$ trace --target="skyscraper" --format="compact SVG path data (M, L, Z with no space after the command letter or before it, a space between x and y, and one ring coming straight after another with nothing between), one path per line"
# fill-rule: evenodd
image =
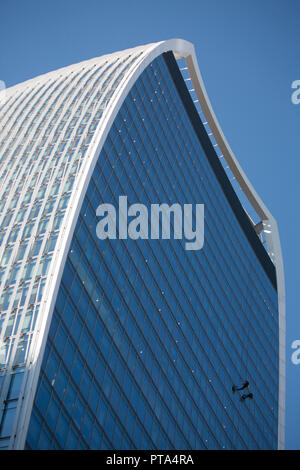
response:
M284 447L285 377L285 299L283 266L276 222L256 193L235 158L219 126L204 88L192 44L176 39L148 45L96 58L49 73L6 90L6 98L0 109L1 206L0 337L0 447L4 449L271 449ZM195 233L195 213L189 221L180 210L204 206L204 232L198 249L186 249L187 234ZM165 234L162 220L156 237L149 217L145 223L137 223L138 215L150 214L152 205L164 205L171 210L164 215L171 235ZM111 207L116 208L119 220L106 219L116 231L112 236L99 235L97 226ZM128 236L133 213L127 210L136 203L135 236ZM247 380L250 388L233 391ZM126 212L119 205L126 200Z

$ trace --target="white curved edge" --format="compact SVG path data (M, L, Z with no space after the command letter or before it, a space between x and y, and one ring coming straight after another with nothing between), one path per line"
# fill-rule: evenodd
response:
M286 351L285 347L286 329L286 306L285 289L284 270L280 240L279 233L276 221L268 209L258 195L241 167L237 159L231 149L223 133L213 110L204 85L193 47L192 53L186 57L186 61L196 94L203 112L216 141L226 161L244 193L255 210L262 219L266 238L269 255L274 263L276 271L278 301L279 343L279 387L278 410L278 450L284 449L285 443L285 406L286 384Z
M278 449L284 449L285 419L285 293L283 264L279 236L276 222L257 194L241 168L222 132L208 98L197 63L194 47L191 43L181 39L173 39L145 46L143 53L122 79L100 121L84 163L78 175L64 219L51 264L39 315L40 321L34 334L35 345L30 362L31 366L27 378L26 391L18 420L18 425L15 438L9 448L24 449L34 398L50 325L58 291L67 256L82 203L96 163L109 131L120 108L130 90L140 75L153 60L164 52L171 51L178 57L185 57L198 100L216 140L232 172L249 200L268 228L271 232L267 237L268 250L273 252L276 270L278 295L279 317L279 398L278 421Z

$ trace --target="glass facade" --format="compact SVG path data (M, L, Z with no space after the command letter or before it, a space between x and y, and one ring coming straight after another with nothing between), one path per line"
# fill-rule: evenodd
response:
M46 282L57 241L68 206L76 178L87 155L98 124L116 88L130 67L142 54L138 49L132 54L118 55L109 60L104 57L64 69L64 73L51 73L7 90L8 98L0 107L1 130L0 135L0 173L1 177L0 194L0 335L0 448L7 448L11 436L22 389L27 380L26 375L32 363L32 352L35 346L33 339L36 331ZM15 383L19 383L19 393L11 393Z
M144 70L131 89L117 114L95 166L80 212L65 265L48 336L26 440L26 449L277 449L278 403L278 309L277 292L241 226L196 133L164 56L159 56ZM205 240L203 250L186 252L183 240L99 240L96 235L96 210L100 203L110 203L117 207L120 195L128 196L128 204L139 202L148 207L153 203L205 204ZM242 402L232 391L232 385L248 379L255 399ZM10 423L8 406L3 424Z

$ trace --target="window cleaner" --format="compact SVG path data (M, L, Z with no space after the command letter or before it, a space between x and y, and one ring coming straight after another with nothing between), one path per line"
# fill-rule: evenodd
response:
M233 393L235 393L235 391L239 391L243 390L247 388L249 389L250 387L249 383L246 379L242 385L238 387L239 386L233 385L232 388Z

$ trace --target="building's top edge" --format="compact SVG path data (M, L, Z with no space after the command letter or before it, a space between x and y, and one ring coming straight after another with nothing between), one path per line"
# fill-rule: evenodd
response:
M126 49L92 58L53 70L40 75L36 76L7 88L6 91L9 94L19 90L30 86L35 84L39 82L45 82L51 79L70 72L79 68L86 66L91 66L103 62L113 60L116 58L120 58L123 56L127 56L131 54L138 54L146 51L156 45L160 45L161 41L156 43L148 43L148 44Z

